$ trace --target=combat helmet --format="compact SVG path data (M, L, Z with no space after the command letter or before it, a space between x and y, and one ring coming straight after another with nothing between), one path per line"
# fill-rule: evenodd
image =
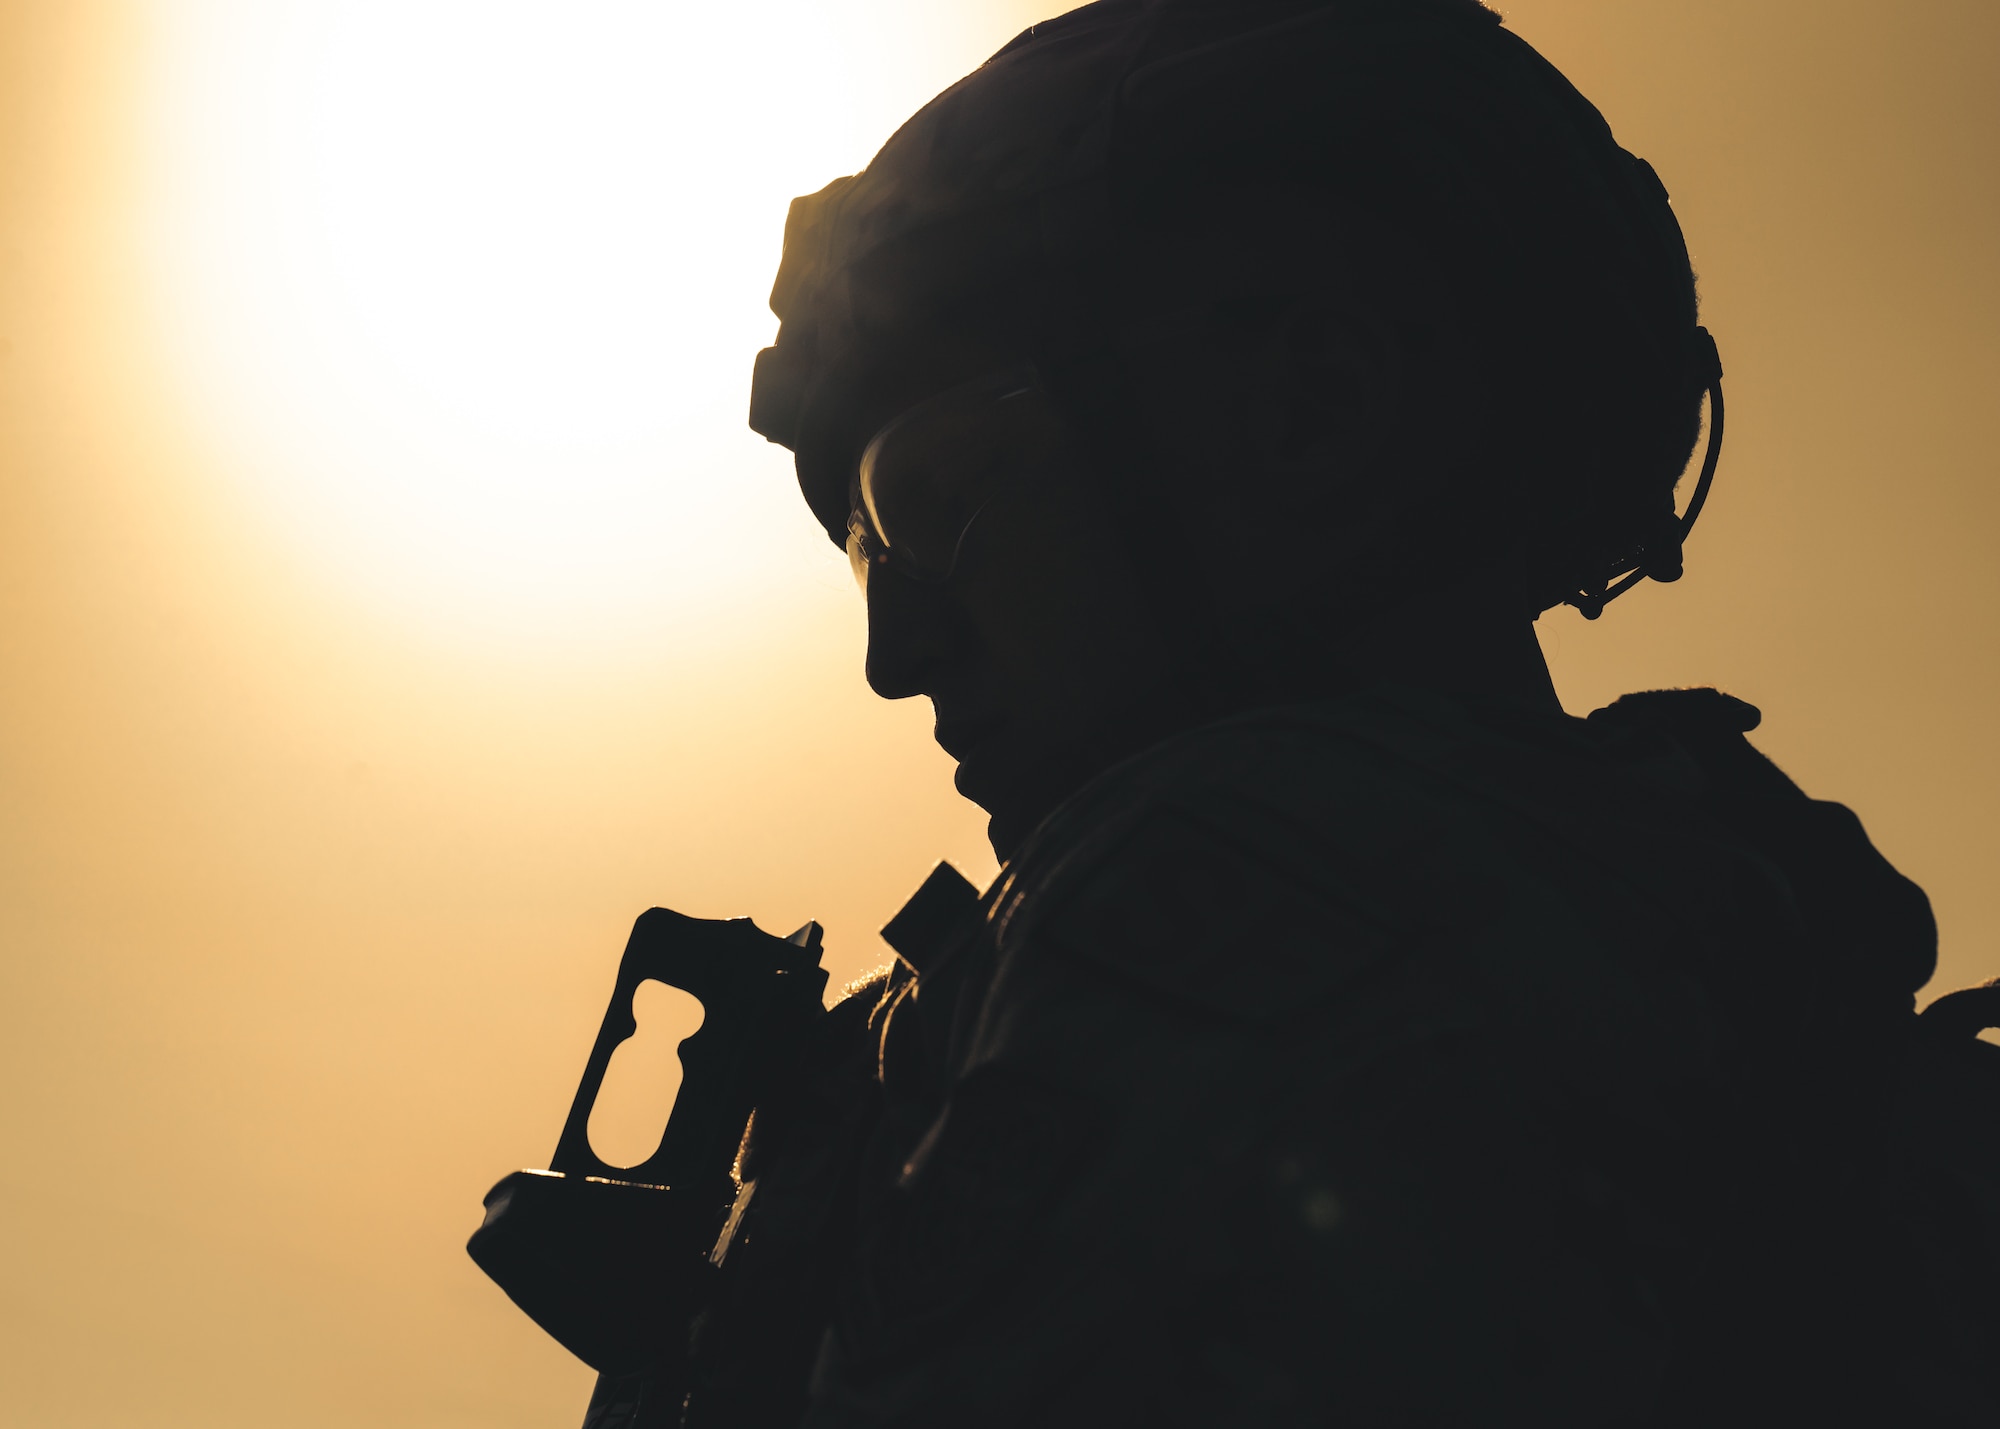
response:
M1143 541L1170 537L1138 471L1117 459L1118 313L1108 307L1105 280L1159 189L1258 174L1322 185L1391 219L1450 272L1470 323L1530 349L1513 406L1529 415L1514 470L1467 522L1503 530L1504 566L1531 614L1567 602L1590 616L1642 578L1678 579L1683 537L1705 500L1721 446L1720 357L1698 318L1693 271L1668 195L1649 165L1620 148L1599 112L1552 66L1476 0L1100 0L1028 30L902 125L864 171L793 202L771 305L782 326L755 366L750 426L794 451L803 495L831 533L846 521L858 399L922 333L1001 311L1068 407L1100 437L1107 479ZM1682 515L1673 494L1698 437L1703 395L1710 397L1709 447ZM1561 418L1540 414L1538 394L1567 393Z

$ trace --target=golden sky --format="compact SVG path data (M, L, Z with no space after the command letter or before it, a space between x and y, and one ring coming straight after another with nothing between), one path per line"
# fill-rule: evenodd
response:
M487 1285L460 1250L491 1180L548 1156L632 917L653 903L783 930L820 918L837 982L883 960L873 932L940 856L987 877L982 815L956 799L922 707L875 702L860 681L861 613L844 564L793 499L788 458L740 425L787 199L860 165L901 117L1042 12L1017 0L738 0L709 17L673 0L0 0L0 1145L0 1427L542 1429L578 1419L591 1377ZM1999 842L2000 759L1987 728L2000 697L2000 468L1991 431L2000 366L2000 12L1973 0L1521 0L1508 19L1576 80L1673 190L1729 371L1730 446L1680 586L1642 588L1590 627L1566 611L1542 622L1562 695L1580 713L1630 688L1717 683L1766 709L1760 743L1815 793L1855 805L1887 854L1931 891L1944 933L1943 988L2000 974L2000 897L1986 867Z

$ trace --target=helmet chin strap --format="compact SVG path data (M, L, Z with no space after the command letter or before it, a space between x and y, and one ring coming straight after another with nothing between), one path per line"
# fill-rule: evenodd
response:
M1685 513L1664 516L1659 530L1630 556L1619 560L1589 588L1577 591L1557 602L1576 607L1587 620L1597 620L1606 604L1647 578L1667 584L1679 579L1683 573L1682 548L1708 498L1721 453L1725 415L1720 354L1714 339L1705 327L1697 327L1697 356L1709 405L1709 425L1705 456Z

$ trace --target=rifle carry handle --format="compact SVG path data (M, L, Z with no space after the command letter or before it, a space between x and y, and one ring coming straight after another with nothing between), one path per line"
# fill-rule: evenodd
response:
M708 1256L737 1193L731 1171L748 1118L772 1073L793 1058L818 1012L827 975L819 966L822 930L811 922L787 939L764 933L748 919L700 920L655 907L637 919L621 961L615 988L548 1170L523 1170L503 1178L487 1195L485 1220L466 1246L473 1259L531 1319L601 1374L584 1429L665 1429L679 1422L689 1324L704 1304L715 1269ZM652 979L677 987L701 1001L705 1017L697 1032L679 1044L682 1084L658 1147L642 1163L626 1169L607 1166L590 1147L587 1127L613 1053L637 1029L632 1003L639 985Z

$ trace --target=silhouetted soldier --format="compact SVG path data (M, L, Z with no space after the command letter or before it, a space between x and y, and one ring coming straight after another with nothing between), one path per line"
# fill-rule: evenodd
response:
M794 204L773 302L783 328L758 363L751 425L794 450L804 496L866 587L869 683L884 697L929 696L961 790L988 810L1002 877L962 909L942 876L888 930L905 961L822 1019L809 1069L760 1104L741 1170L758 1184L695 1342L691 1426L1658 1425L1988 1422L1992 1343L1963 1338L1992 1266L1991 1215L1954 1246L1882 1229L1914 1191L1881 1170L1936 935L1925 897L1878 856L1846 809L1808 800L1742 739L1757 711L1710 690L1633 696L1581 720L1562 713L1532 630L1538 613L1565 601L1592 615L1633 580L1681 574L1676 490L1714 396L1700 502L1718 450L1721 371L1666 191L1564 78L1473 0L1104 0L1028 32L905 124L864 172Z

